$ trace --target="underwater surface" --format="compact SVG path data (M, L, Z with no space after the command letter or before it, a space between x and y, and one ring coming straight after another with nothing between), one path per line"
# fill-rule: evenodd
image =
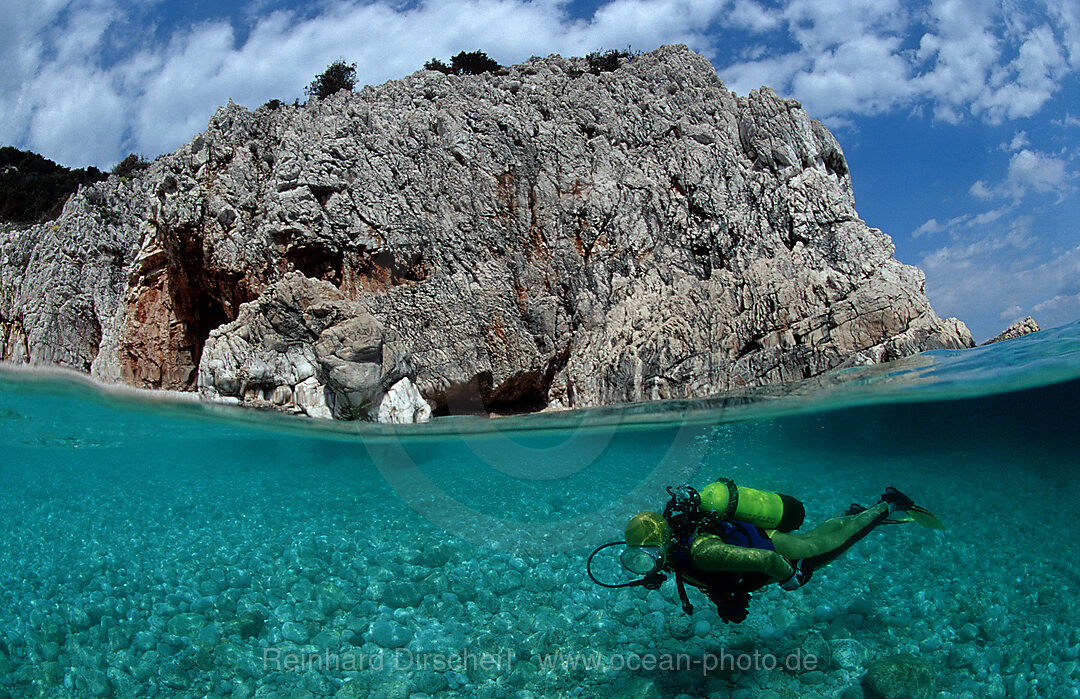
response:
M517 697L1080 696L1080 483L1080 323L973 350L930 353L887 365L848 370L798 384L744 391L704 401L686 401L496 419L453 417L413 427L326 423L102 389L70 376L2 369L0 379L0 697ZM585 575L585 559L597 545L622 538L622 525L638 509L662 509L667 485L703 486L720 475L745 486L791 494L806 504L805 530L857 503L873 504L887 485L898 487L945 522L942 532L909 524L880 527L796 592L770 586L754 594L746 622L725 625L702 593L688 589L695 612L683 615L672 579L656 591L600 588ZM603 551L594 568L609 579L630 580Z

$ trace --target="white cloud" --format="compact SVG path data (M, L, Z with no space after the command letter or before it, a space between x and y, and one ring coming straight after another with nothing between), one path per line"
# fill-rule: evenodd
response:
M45 47L40 33L54 21L69 0L43 0L39 2L10 2L0 3L0 64L5 68L0 73L0 89L5 94L17 88L25 80L29 79L40 65Z
M931 218L912 231L911 236L914 238L918 238L926 235L938 233L946 228L935 218Z
M63 90L42 90L33 94L35 108L29 124L29 139L39 149L65 164L111 163L116 161L115 154L123 148L121 142L127 117L126 105L108 75L91 69L68 67L63 74L45 73L45 85L63 85Z
M1030 116L1038 112L1057 90L1066 65L1062 51L1051 29L1044 24L1028 33L1019 48L1019 55L1006 65L996 67L991 73L986 87L974 102L974 112L985 114L993 124L1003 120Z
M1060 29L1064 38L1064 45L1067 51L1070 64L1075 69L1080 68L1080 4L1074 0L1066 0L1062 2L1053 3L1048 6L1049 12L1055 17L1055 23Z
M1014 152L1031 145L1031 144L1026 131L1021 130L1016 132L1012 140L1007 144L1002 144L1001 149Z
M899 0L881 0L872 3L861 0L834 0L830 2L821 2L817 0L789 0L783 13L795 38L810 54L819 54L823 51L871 36L881 37L900 33L909 20L909 15L904 6Z
M1006 214L1010 210L1006 207L996 209L980 213L965 221L966 226L971 227L982 226L996 221Z
M204 127L214 109L231 99L254 108L269 99L301 97L305 85L328 64L340 58L356 63L360 81L372 85L413 72L434 56L445 59L462 50L482 49L498 61L508 63L555 52L579 56L596 49L632 45L646 48L680 41L707 53L716 39L705 34L717 21L730 17L732 23L759 32L776 24L776 13L748 0L614 0L601 6L589 21L570 18L564 0L429 0L404 5L394 1L337 0L298 11L279 11L253 19L243 33L223 21L178 28L164 44L128 47L119 64L111 60L110 34L131 17L118 12L116 0L46 0L24 17L6 4L0 11L0 54L12 68L0 80L0 111L8 116L0 126L0 140L35 150L73 165L111 165L132 149L151 156L177 147ZM75 90L59 90L50 81L59 76L65 85L78 79Z
M1037 11L1048 12L1048 8L1029 7L992 3L981 0L933 0L928 11L930 30L922 36L917 56L926 68L915 80L923 97L934 101L936 117L955 123L966 110L993 123L1035 114L1059 88L1060 81L1069 70L1053 28L1046 21L1028 29Z
M982 180L976 181L969 190L970 194L976 198L984 200L1009 197L1019 200L1031 193L1057 193L1060 197L1074 190L1070 181L1076 177L1075 173L1070 172L1064 159L1038 151L1022 148L1011 156L1006 177L1002 184L990 185Z
M743 94L765 84L798 98L813 115L823 118L848 114L874 114L884 112L910 97L910 62L902 55L902 30L908 18L903 6L896 1L869 3L858 0L824 3L807 0L792 0L785 7L772 27L781 28L799 46L798 50L778 55L774 53L719 68L720 75L730 87Z
M1022 196L1030 191L1042 193L1060 191L1067 186L1067 181L1073 176L1067 171L1065 161L1059 158L1025 148L1014 154L1010 160L1007 179L1009 188L1014 196Z
M958 316L968 324L977 340L989 339L1013 322L1032 314L1042 327L1052 327L1080 319L1080 295L1076 291L1080 270L1080 247L1057 254L1036 249L1032 239L1020 226L1020 230L993 235L972 242L943 246L924 255L918 264L926 274L928 295L936 311L943 316Z
M6 3L0 10L0 57L4 68L0 73L0 112L6 117L0 121L0 141L32 148L65 164L82 165L112 161L123 137L128 100L119 90L114 76L99 67L92 57L105 39L107 30L118 15L112 0L47 0L36 3Z
M993 189L983 180L978 180L970 186L969 193L975 198L983 200L988 200L998 196Z
M770 31L779 27L782 20L779 12L771 8L765 8L750 0L736 0L728 16L730 22L733 27L745 29L758 33Z
M1062 81L1080 68L1076 46L1080 24L1080 13L1049 2L1025 5L984 0L931 0L922 6L894 1L871 3L847 0L826 3L809 0L789 0L782 11L783 23L774 34L784 34L797 48L779 56L774 51L759 60L737 62L721 69L721 76L742 93L765 83L802 101L816 117L878 113L899 108L918 109L927 104L937 119L956 124L972 115L992 123L1030 116L1038 112L1060 88Z
M1080 68L1080 12L1075 1L1018 5L990 0L925 0L921 5L894 0L870 3L863 0L783 0L779 5L758 0L609 0L588 19L572 18L566 0L373 0L334 0L250 18L244 28L221 22L174 29L160 45L145 43L130 27L138 10L117 0L44 0L0 6L0 56L6 69L0 75L0 139L64 159L67 163L110 165L132 149L150 156L177 146L203 127L215 108L230 99L254 107L271 98L292 99L323 67L340 58L356 62L361 82L376 83L412 72L433 56L446 58L461 50L482 49L504 64L554 52L580 55L599 48L684 42L707 55L716 55L735 29L751 42L730 52L745 57L720 69L721 78L740 93L766 84L801 100L811 114L839 125L858 115L927 108L939 119L956 122L973 116L996 122L1035 114L1056 93L1062 80ZM82 82L68 95L45 82L57 76L75 76ZM115 63L116 41L129 41ZM62 119L55 128L45 128L47 119ZM81 127L73 116L81 111L87 118ZM1001 186L983 183L988 193Z
M1010 210L1008 206L975 214L964 214L950 219L944 222L940 222L935 218L931 218L911 232L912 239L948 231L954 231L954 239L960 236L955 232L959 229L970 229L983 226L998 220Z
M898 54L900 39L893 37L864 36L855 38L816 57L810 68L792 77L792 90L814 114L830 115L845 114L879 114L893 109L897 104L910 99L909 66Z
M1032 307L1033 313L1042 317L1057 319L1048 321L1049 325L1061 325L1072 319L1080 318L1078 311L1080 307L1080 292L1072 294L1059 294Z

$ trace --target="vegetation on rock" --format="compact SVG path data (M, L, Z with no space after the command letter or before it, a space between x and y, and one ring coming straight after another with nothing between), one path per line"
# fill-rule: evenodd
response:
M135 153L131 153L113 167L110 173L117 176L128 178L136 176L140 172L146 169L150 163L140 155Z
M59 165L35 153L7 146L0 148L0 221L22 223L33 223L57 218L68 196L80 187L104 179L105 175L96 168L70 169Z
M634 58L637 54L628 48L625 50L613 49L605 51L596 51L589 54L586 57L592 73L598 75L603 72L612 72L620 68L621 60L626 59Z
M449 66L436 58L433 58L424 65L425 69L438 71L445 74L464 75L476 75L498 71L503 67L480 50L471 52L461 52L453 57Z
M312 82L305 90L305 94L309 97L325 98L344 90L350 91L355 88L357 81L355 64L348 64L343 60L338 60L329 66L319 75Z

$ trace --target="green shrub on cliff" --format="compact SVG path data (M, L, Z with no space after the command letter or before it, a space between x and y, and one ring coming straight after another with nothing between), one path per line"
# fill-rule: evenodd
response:
M105 175L96 168L70 169L59 165L37 154L6 146L0 148L0 221L22 223L33 223L56 218L68 196L76 191L80 185L86 185L104 179Z
M471 52L461 52L452 58L449 66L436 58L433 58L424 65L425 69L438 71L446 74L463 75L476 75L497 71L503 67L480 50Z
M348 64L343 60L338 60L326 68L304 91L307 96L322 99L330 96L342 90L351 91L357 85L356 64Z
M613 72L619 68L621 60L632 58L640 54L634 52L628 48L627 50L619 50L615 49L604 51L596 51L589 54L586 57L592 73L598 75L602 72Z
M113 167L110 173L120 177L129 178L135 176L139 172L146 169L151 164L138 154L131 153Z

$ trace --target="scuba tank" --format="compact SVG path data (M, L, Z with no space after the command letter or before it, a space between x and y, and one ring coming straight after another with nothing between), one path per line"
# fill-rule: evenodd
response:
M594 558L605 548L628 544L624 540L598 546L586 560L587 575L597 584L609 588L617 588L642 586L649 590L658 589L666 578L666 573L673 573L684 612L691 615L693 609L684 587L685 570L692 565L689 550L693 537L703 527L708 531L714 531L725 525L747 530L742 522L762 528L790 532L802 525L806 513L801 502L790 496L737 486L731 479L719 478L699 492L687 485L667 488L670 499L661 515L671 529L672 543L656 568L640 579L619 583L603 582L596 577L591 568ZM705 586L688 578L689 583L702 589L717 606L718 615L727 622L740 622L745 619L751 592L757 589L768 580L749 579L745 573L726 573L735 578L720 585Z
M717 513L720 519L744 521L762 528L788 532L795 530L804 522L805 510L803 504L791 496L737 486L731 479L719 478L700 490L700 505L702 509Z

